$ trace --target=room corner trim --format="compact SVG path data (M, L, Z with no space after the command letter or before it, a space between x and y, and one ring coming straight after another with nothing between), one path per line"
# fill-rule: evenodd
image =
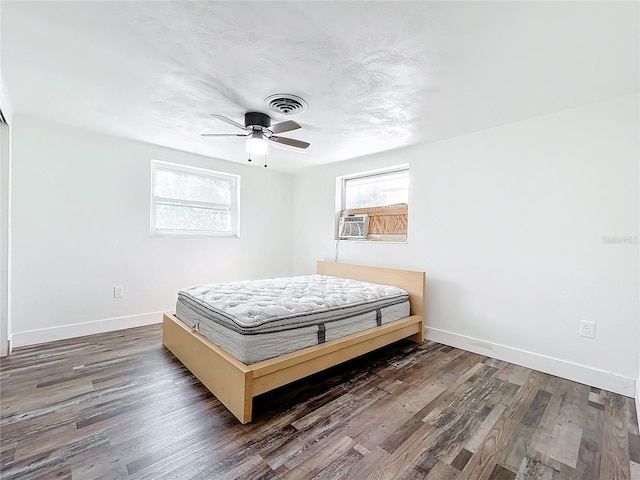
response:
M150 313L112 318L88 322L65 325L41 329L19 332L13 332L12 339L12 348L16 348L31 345L95 334L154 324L158 324L162 323L162 316L164 312L154 312Z
M5 123L11 126L14 112L13 108L4 80L2 76L0 76L0 110Z
M640 429L640 378L636 380L635 391L635 397L636 417L638 422L638 426Z
M427 327L426 332L426 339L508 362L581 383L599 388L633 398L635 393L636 405L638 404L638 383L635 379L591 367L544 355L503 345L492 343L482 340L435 328Z

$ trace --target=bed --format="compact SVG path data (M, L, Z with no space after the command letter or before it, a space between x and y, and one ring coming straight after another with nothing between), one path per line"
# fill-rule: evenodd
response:
M336 339L264 360L249 364L241 361L233 355L172 314L165 314L163 321L163 344L244 424L251 422L253 398L256 396L364 354L404 338L408 338L416 342L422 342L424 338L424 324L423 320L425 277L424 272L391 269L318 261L316 270L318 274L399 287L409 293L410 312L409 316Z

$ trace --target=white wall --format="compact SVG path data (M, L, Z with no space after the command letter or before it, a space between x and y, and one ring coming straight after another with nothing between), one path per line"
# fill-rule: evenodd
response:
M444 141L309 169L294 179L293 274L311 273L316 259L334 259L335 176L401 163L410 162L411 181L408 244L379 244L342 241L340 245L341 262L425 270L427 274L427 329L429 338L632 396L638 376L639 326L638 244L603 244L603 237L638 236L639 195L638 182L638 95L633 95L536 118ZM597 339L579 337L579 320L597 321Z
M292 177L260 167L228 162L50 123L16 114L13 127L13 260L12 306L14 341L15 346L159 321L159 312L174 309L177 289L191 284L290 275L290 237L281 233L290 231ZM153 238L149 236L150 159L187 164L241 175L241 238ZM125 299L113 299L114 285L124 285Z

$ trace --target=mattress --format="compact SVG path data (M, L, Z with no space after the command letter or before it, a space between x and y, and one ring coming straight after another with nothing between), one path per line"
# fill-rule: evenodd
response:
M264 280L202 285L185 288L179 292L175 316L247 365L365 330L409 316L410 309L407 292L396 287L321 275L312 275Z

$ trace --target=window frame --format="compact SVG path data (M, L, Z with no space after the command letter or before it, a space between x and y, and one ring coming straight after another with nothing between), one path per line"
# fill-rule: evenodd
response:
M206 237L229 238L240 238L240 175L233 174L202 168L156 160L151 160L150 219L150 237ZM231 192L229 204L160 197L155 195L156 183L156 174L157 170L168 171L183 174L225 181L229 183ZM222 232L210 230L177 230L156 228L156 208L159 201L171 202L173 204L186 207L205 207L213 210L228 211L231 217L231 230Z
M336 188L337 186L336 199L335 239L338 241L354 241L346 239L340 239L338 235L339 225L341 213L346 210L346 193L348 181L371 177L381 177L402 172L407 172L410 182L410 164L406 163L377 169L364 171L356 173L344 175L337 177ZM408 228L404 240L385 240L369 238L356 240L359 242L384 243L408 243ZM409 196L410 185L407 188ZM367 207L358 207L361 208L369 208Z

